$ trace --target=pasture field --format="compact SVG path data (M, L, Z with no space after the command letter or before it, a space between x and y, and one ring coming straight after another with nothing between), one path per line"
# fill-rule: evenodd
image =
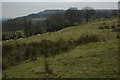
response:
M101 41L97 42L87 43L89 44L83 44L76 47L66 52L64 52L58 55L47 57L46 60L43 56L39 56L38 55L37 60L32 61L30 60L23 61L21 62L17 65L4 70L3 71L3 76L9 78L117 78L118 76L118 46L119 48L118 43L119 38L117 38L118 33L112 30L111 25L112 27L113 23L116 23L113 25L117 25L117 18L108 18L110 19L100 20L95 20L88 23L82 23L78 26L74 26L65 28L56 32L52 32L41 34L40 34L26 38L18 39L11 41L3 41L2 44L7 45L9 44L10 45L17 43L19 44L26 43L28 44L32 42L39 42L44 39L55 41L59 40L61 38L67 41L68 40L76 39L83 35L91 35L95 34L99 36L100 36ZM47 60L48 65L49 63L49 68L51 71L51 73L45 73L45 66L44 61ZM111 28L108 29L100 29L98 28L103 26L103 23L107 23L105 24Z
M118 19L116 18L111 18L106 20L102 21L104 20L98 21L100 20L96 21L96 20L90 22L86 24L87 23L80 23L82 24L78 26L74 26L66 28L65 28L56 32L51 32L45 33L38 35L33 36L26 38L22 38L21 40L21 38L16 40L10 41L4 41L1 43L6 44L12 44L16 43L16 42L20 44L23 43L38 42L44 39L55 41L59 40L61 38L65 40L68 40L74 38L72 39L76 39L82 35L91 34L97 34L106 38L106 39L111 38L113 38L116 34L115 32L111 32L111 29L106 29L102 30L98 28L100 27L104 24L101 23L105 22L107 25L112 26L113 22L116 22L117 24Z

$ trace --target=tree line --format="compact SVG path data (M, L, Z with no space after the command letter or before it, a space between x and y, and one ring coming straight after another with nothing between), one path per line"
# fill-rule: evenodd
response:
M83 10L79 10L75 7L72 7L70 8L63 13L56 13L50 16L45 20L43 22L39 21L35 23L33 23L31 19L25 18L21 19L17 18L18 19L12 19L5 21L2 22L3 29L3 33L5 31L14 31L15 34L16 29L17 30L23 30L24 36L21 32L21 37L28 37L33 35L40 34L47 32L52 32L62 29L66 27L75 26L73 25L78 25L82 22L88 22L95 19L105 18L116 17L118 16L118 10L96 10L90 7L85 7L81 9ZM14 34L12 32L11 34L11 38L7 37L7 35L3 34L3 40L11 39L15 39L16 37L13 37ZM17 39L18 38L20 37L17 37Z

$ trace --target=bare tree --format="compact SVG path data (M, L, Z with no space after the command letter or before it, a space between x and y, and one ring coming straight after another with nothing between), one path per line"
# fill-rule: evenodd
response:
M95 10L93 8L89 7L85 7L81 9L83 10L83 15L86 20L87 23L93 16L95 12Z

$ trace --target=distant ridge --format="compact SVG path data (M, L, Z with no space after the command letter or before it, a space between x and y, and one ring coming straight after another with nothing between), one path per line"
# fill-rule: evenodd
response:
M61 10L58 9L54 10L46 10L35 14L34 12L34 14L30 14L26 16L14 18L17 19L23 19L24 18L29 19L42 18L47 18L52 15L56 13L64 13L65 11L66 10Z

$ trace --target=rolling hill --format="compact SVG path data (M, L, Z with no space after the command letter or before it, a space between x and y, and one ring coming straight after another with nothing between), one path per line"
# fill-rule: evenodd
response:
M15 18L15 19L19 19L17 20L25 18L29 19L42 18L47 18L52 15L56 13L64 13L66 11L64 10L59 10L55 9L57 10L45 10L38 13L29 14L29 15Z
M44 57L40 56L38 56L37 60L33 61L29 60L24 61L15 66L12 67L5 70L3 70L3 76L9 78L117 78L118 76L118 43L117 32L112 31L112 28L108 29L99 29L99 27L101 27L104 21L108 26L112 26L112 25L115 21L117 24L117 18L111 18L107 19L96 20L86 23L82 23L81 25L77 26L68 27L56 32L52 32L41 34L40 34L26 38L19 39L15 40L3 41L3 44L6 45L10 45L18 43L19 44L27 43L28 44L32 42L39 42L44 39L50 40L55 42L61 38L65 40L78 39L80 36L85 35L91 35L95 34L99 36L101 40L102 41L96 42L94 42L86 44L80 45L66 52L64 52L58 55L48 57L45 59ZM50 69L52 73L46 73L45 70L45 66L44 62L46 59L49 65L49 69Z

